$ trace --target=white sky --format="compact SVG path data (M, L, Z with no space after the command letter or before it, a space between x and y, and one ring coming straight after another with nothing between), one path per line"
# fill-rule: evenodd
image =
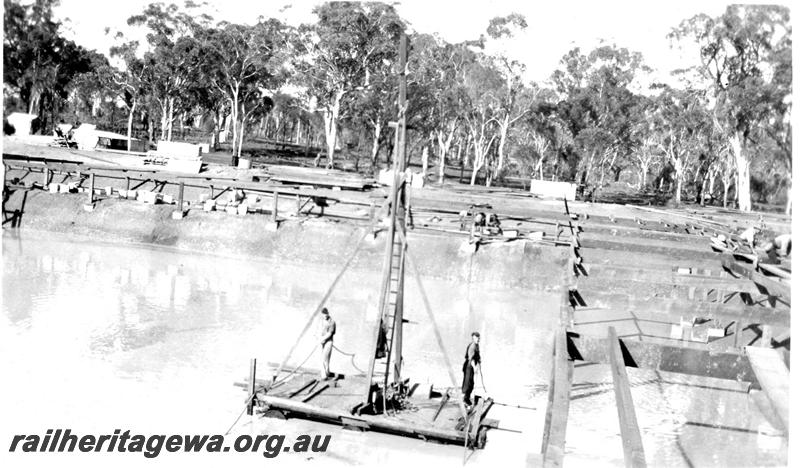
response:
M682 20L699 13L705 13L716 16L722 13L729 2L716 0L637 1L547 1L539 2L515 0L474 1L403 0L396 2L396 7L402 17L409 21L414 30L425 33L437 32L446 39L453 42L476 38L484 32L491 18L517 12L527 17L528 29L503 46L508 56L527 64L529 79L538 81L546 79L557 66L562 55L575 45L587 52L603 41L643 52L646 63L656 70L661 79L671 70L686 66L698 59L696 50L682 53L671 48L665 35ZM151 0L130 0L112 3L107 0L63 0L56 12L60 18L71 18L64 29L67 35L83 46L106 53L111 42L104 34L105 26L113 30L126 30L125 20L133 14L141 12ZM209 0L215 20L254 23L259 15L274 16L295 24L314 21L311 10L318 1L293 1ZM287 4L291 7L281 11Z

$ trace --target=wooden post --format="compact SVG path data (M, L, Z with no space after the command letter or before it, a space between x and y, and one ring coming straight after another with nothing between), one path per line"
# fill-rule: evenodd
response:
M301 199L299 194L300 193L296 194L296 215L299 216L300 214L302 205L301 204Z
M273 223L277 223L278 201L278 193L276 189L274 192L273 190L273 207L271 220Z
M214 187L213 185L209 185L210 189L210 199L213 200L214 198Z
M95 174L91 172L90 177L88 204L93 204L94 202L94 186Z
M370 223L374 223L375 219L375 203L373 202L370 203L369 215L369 219Z
M185 185L183 181L179 184L178 207L178 208L182 213L183 211L184 197L184 189Z
M43 189L45 189L46 191L49 181L49 169L46 165L43 171Z
M253 409L255 400L256 384L256 359L250 359L250 372L248 386L248 390L247 415L253 415Z
M130 189L130 177L128 176L125 177L126 181L126 188L125 186L126 194Z

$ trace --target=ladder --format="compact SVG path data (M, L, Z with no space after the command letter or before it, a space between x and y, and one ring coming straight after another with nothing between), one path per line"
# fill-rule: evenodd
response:
M389 262L388 275L384 278L386 295L383 300L382 317L382 324L385 335L385 356L377 361L383 369L383 392L385 396L389 381L390 369L393 369L394 382L400 381L402 362L400 350L402 350L403 291L404 281L405 253L406 247L401 238L395 231L392 241L392 250ZM405 221L404 210L397 209L398 215L395 220L397 229L405 230Z

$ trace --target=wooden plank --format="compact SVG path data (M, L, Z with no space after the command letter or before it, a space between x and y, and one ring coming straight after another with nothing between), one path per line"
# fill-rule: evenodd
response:
M569 406L569 399L572 382L574 366L567 351L566 327L559 327L555 333L553 345L553 360L542 444L541 450L545 467L559 467L563 465Z
M432 418L432 421L435 421L450 398L450 396L449 392L445 392L437 409Z
M619 340L622 346L625 366L710 377L751 383L752 388L758 388L758 381L747 359L743 354L727 352L713 352L708 350L659 344L623 338ZM571 332L567 337L570 356L573 360L603 363L609 363L607 338L592 337Z
M747 346L745 352L761 386L768 398L783 427L781 429L788 433L789 429L790 381L789 372L778 350L774 348L755 347Z
M305 403L306 403L311 400L331 386L327 383L323 385L318 387L312 392L306 396L301 400Z
M618 338L614 327L609 327L608 332L609 356L616 398L620 429L622 440L626 467L645 467L646 463L641 436L635 412L635 408L630 389L630 384L624 362Z
M288 398L293 398L302 392L317 384L318 380L319 379L313 379L308 382L288 395Z
M790 285L755 271L753 267L744 265L734 260L732 256L727 256L722 262L724 268L735 274L749 279L770 295L775 296L782 297L790 301L791 297L791 289Z

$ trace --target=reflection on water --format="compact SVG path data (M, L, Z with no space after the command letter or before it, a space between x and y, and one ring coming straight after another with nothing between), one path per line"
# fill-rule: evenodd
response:
M245 379L249 358L280 362L337 273L335 269L201 256L136 246L123 246L65 240L39 234L20 238L5 233L3 241L3 312L0 318L0 351L6 383L3 416L15 432L43 432L43 427L69 427L82 431L108 431L121 426L142 432L223 433L242 408L243 394L231 383ZM538 411L515 413L501 406L492 412L505 426L526 431L521 435L497 432L482 457L527 450L531 442L540 440L550 370L551 332L559 298L557 293L547 294L511 289L493 290L428 280L423 284L449 353L454 374L460 377L461 355L473 329L482 333L485 387L496 400L536 406ZM718 381L632 369L630 375L648 462L657 466L785 465L786 440L763 434L766 422L748 396L738 387ZM600 462L622 464L613 385L607 366L586 365L575 368L565 463L574 466ZM379 265L372 271L348 271L327 304L337 324L336 347L356 355L355 368L349 356L333 353L332 369L349 374L366 367L377 296ZM406 375L439 386L449 385L448 374L415 283L408 282L405 346ZM343 435L341 458L347 462L376 456L365 447L379 439L391 453L392 442L377 435ZM316 336L303 338L290 364L298 364L317 347ZM461 454L424 447L428 454ZM314 355L305 366L319 368ZM285 429L270 422L273 432Z

